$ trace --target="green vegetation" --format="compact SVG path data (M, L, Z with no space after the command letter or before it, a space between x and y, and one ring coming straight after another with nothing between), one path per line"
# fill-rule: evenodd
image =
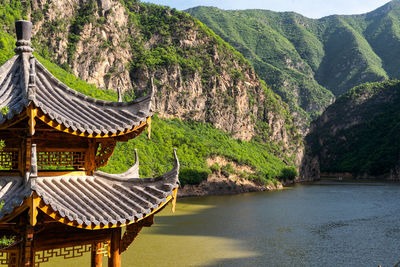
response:
M14 236L10 237L5 237L5 236L1 238L0 239L0 248L3 247L5 247L10 245L15 241L15 237Z
M9 107L5 106L2 108L1 108L0 112L1 112L3 116L4 114L4 116L8 114L10 110Z
M126 157L136 148L138 149L140 164L140 173L142 177L151 177L159 175L166 172L173 167L173 161L172 148L177 148L177 153L181 164L180 179L182 184L196 184L206 179L209 174L217 169L225 173L230 174L234 172L232 165L226 165L221 167L216 165L207 166L206 159L216 155L224 157L241 165L246 165L250 166L256 170L255 174L245 178L267 184L278 178L287 179L285 175L287 166L279 157L279 150L271 144L253 141L247 142L235 139L220 130L216 129L209 124L205 124L191 121L181 121L177 119L168 120L160 119L154 114L152 122L152 137L150 140L143 134L137 138L125 143L119 143L116 150L109 163L103 170L112 173L119 173L124 171L134 164L134 157Z
M213 171L206 163L206 159L215 155L224 157L239 164L251 166L257 173L242 175L246 178L266 184L277 181L275 179L283 178L284 169L294 161L294 155L288 156L288 147L285 152L282 144L268 141L271 130L266 122L260 121L257 125L261 133L256 140L248 142L234 139L228 134L216 129L211 125L193 121L163 120L154 116L152 139L148 140L145 135L125 143L119 144L109 164L103 170L116 173L124 171L133 164L132 152L134 148L138 148L141 162L141 177L155 176L165 172L173 165L172 148L177 147L181 165L180 178L183 184L197 184L206 178ZM129 66L132 74L148 70L155 71L161 68L179 66L185 79L198 72L204 87L208 89L211 79L228 69L235 86L245 81L244 72L251 70L251 66L244 57L203 24L185 13L155 5L122 0L129 13L129 27L141 34L131 34L127 41L133 51L133 57ZM97 98L113 101L117 100L117 94L111 91L98 89L72 75L67 64L61 68L48 60L51 49L46 47L49 43L39 44L38 40L33 40L39 49L33 55L54 75L68 86L86 95ZM79 7L69 29L67 54L68 61L73 58L84 25L90 23L102 23L101 20L94 21L98 7L96 1L88 1ZM264 107L255 100L256 92L248 91L253 105L257 105L262 119L265 111L272 112L286 120L286 130L295 136L292 141L297 145L300 140L286 107L276 95L262 81L260 89L267 100ZM12 56L15 40L12 36L14 21L23 17L23 13L17 13L10 19L1 38L4 44L0 51L1 65ZM195 31L205 42L196 46L180 46L180 40L184 40L189 31ZM53 33L67 25L57 21L53 26L44 21L43 27ZM43 11L34 10L32 14L34 21L45 19L48 6ZM18 1L10 0L3 0L5 13L9 8L18 5ZM228 105L234 105L232 96L226 94L217 97L226 98L223 102ZM221 170L228 173L233 173L232 166L222 166ZM215 52L219 57L219 64L213 64L212 58ZM149 49L147 44L151 38L159 38ZM111 48L111 43L106 43L104 49ZM19 6L19 10L27 10L27 7ZM0 15L0 22L4 21Z
M82 39L83 29L96 27L103 32L109 32L105 27L112 17L111 9L103 15L96 1L90 0L76 6L72 18L61 17L50 22L46 20L46 14L52 10L54 4L50 3L39 11L34 9L36 23L42 23L39 31L33 38L33 43L38 55L43 57L38 59L66 84L73 88L78 87L65 81L74 82L73 78L68 76L71 65L77 66L83 63L78 59L85 56L90 63L98 63L108 51L113 55L119 57L115 52L122 48L130 47L131 59L125 65L129 72L132 83L141 87L134 93L128 91L123 98L130 99L145 93L142 74L146 76L153 76L157 89L158 97L167 96L179 82L179 86L188 89L194 88L193 80L196 84L198 78L201 82L202 95L207 96L207 117L212 117L216 107L223 105L223 109L228 110L234 116L241 120L249 114L239 114L239 107L234 101L241 96L240 91L247 91L250 107L258 117L251 113L253 123L261 121L258 125L267 124L268 111L284 119L287 127L290 141L299 142L300 138L296 138L297 132L287 106L282 101L264 82L261 86L254 83L258 78L254 76L254 70L244 57L206 26L186 13L152 4L145 4L138 1L119 0L125 7L128 15L126 24L114 23L113 27L123 32L130 32L129 36L121 33L119 45L115 46L113 41L104 39L97 31L92 38L99 42L99 51L92 51L94 56L87 55L85 51L78 56L74 55L78 41L82 41L84 46L90 38ZM78 90L86 94L95 94L96 98L109 99L108 93L97 91L82 84ZM104 77L106 83L117 75L121 70L121 66L117 67L114 65L105 70ZM67 41L67 63L64 55L60 55L59 45ZM58 68L54 67L45 59L58 61L67 72L63 72ZM271 138L268 131L262 131L258 139L269 142ZM188 93L187 91L180 91L175 100L181 103ZM177 73L176 82L171 79L165 80L164 73ZM68 37L58 33L68 31ZM184 117L193 117L197 114L185 115Z
M179 65L184 76L193 75L195 71L200 72L203 84L208 84L211 77L227 69L233 72L242 73L242 68L247 62L244 57L207 27L187 14L173 9L153 4L146 4L128 0L121 0L128 11L129 15L129 27L140 31L140 35L132 35L128 40L132 50L133 57L131 61L131 72L143 71L143 68L154 70L161 67L168 67ZM203 38L207 40L204 44L189 46L182 46L179 41L187 38L188 30L197 31ZM217 49L220 59L230 65L214 65L210 60L214 49ZM157 38L158 42L149 49L146 44L153 38ZM234 61L239 62L242 66L235 65Z
M283 181L291 180L291 181L295 179L297 177L298 173L295 167L291 166L292 167L284 167L281 171L280 179L285 180Z
M298 14L288 13L277 13L268 11L256 10L234 11L225 11L214 8L198 7L187 11L203 22L240 52L251 62L261 79L265 80L282 98L291 108L292 113L296 113L298 124L305 125L328 105L334 99L332 93L322 86L313 78L314 74L313 67L321 62L323 55L323 44L314 36L294 22Z
M368 14L351 16L331 16L316 20L307 18L292 12L279 13L265 10L254 10L226 11L210 7L199 7L187 10L192 15L200 20L208 26L240 52L251 62L262 79L289 104L292 112L301 123L311 118L315 119L331 102L333 95L337 97L345 93L353 87L366 82L381 81L390 78L400 78L400 61L393 60L400 52L400 1L392 1L384 6Z
M349 172L356 176L368 175L373 177L386 176L398 166L400 146L400 108L398 104L400 100L400 80L393 80L388 82L367 83L354 88L337 100L323 115L329 119L325 122L321 119L315 122L317 127L307 138L312 150L312 154L319 157L321 172Z
M13 37L8 32L15 32L15 20L26 18L26 2L24 5L24 2L19 0L0 0L0 61L0 66L7 60L13 56L14 54L13 50L15 46L15 41Z

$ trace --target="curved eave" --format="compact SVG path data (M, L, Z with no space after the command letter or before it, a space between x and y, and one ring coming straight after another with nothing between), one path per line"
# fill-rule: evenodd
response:
M149 125L151 120L151 116L147 117L145 121L139 122L137 126L133 126L133 128L127 129L124 131L117 131L114 133L108 133L106 134L102 133L98 134L94 133L90 134L86 131L75 130L61 122L57 122L57 121L52 119L47 115L39 108L37 108L38 112L36 117L49 126L59 131L69 134L81 137L92 138L111 138L118 137L133 133L135 132L140 133Z
M95 230L115 228L122 227L138 222L148 217L157 213L163 209L168 203L174 200L177 196L178 187L176 187L171 195L167 196L165 201L158 205L158 207L152 210L152 211L141 218L130 221L129 220L125 223L121 223L113 224L110 223L106 225L102 224L97 225L93 224L88 225L82 224L77 223L76 221L72 221L65 217L62 217L59 212L52 209L50 205L46 205L43 199L39 197L40 201L38 208L46 214L55 220L66 225L78 228L89 230Z
M71 226L84 229L93 230L120 227L135 223L158 212L170 202L176 200L179 183L178 175L180 166L175 150L174 149L175 162L174 167L168 172L156 178L147 178L143 179L130 176L117 177L101 172L95 172L93 176L49 177L44 177L36 178L33 184L32 189L38 198L38 208L55 220L61 223Z
M94 138L105 138L121 136L135 131L144 125L152 115L151 109L154 92L152 87L150 94L141 97L129 102L114 102L101 100L86 96L70 88L61 82L46 69L36 59L33 61L35 66L35 80L32 99L35 108L40 110L39 118L52 127L75 135Z
M24 186L24 178L19 176L2 176L0 180L0 202L3 202L3 206L0 212L0 222L8 221L16 216L26 209L27 209L26 200L28 198L32 195L32 191L31 191L29 186Z
M17 55L15 55L3 65L0 68L0 109L7 107L8 111L6 115L0 112L0 128L5 128L11 124L13 124L15 120L15 117L19 117L20 113L28 106L30 102L26 94L25 87L25 68L24 59Z
M139 179L139 161L137 151L137 149L135 149L135 162L133 166L125 172L118 174L111 174L100 171L95 171L95 175L99 177L102 177L114 179L118 180L119 179L126 179L130 177L138 177Z

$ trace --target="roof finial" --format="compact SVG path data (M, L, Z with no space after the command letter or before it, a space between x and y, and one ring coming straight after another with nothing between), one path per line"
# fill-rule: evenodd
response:
M16 47L17 46L14 50L16 53L33 52L31 45L32 24L30 21L23 20L19 20L15 22L16 33L17 37Z

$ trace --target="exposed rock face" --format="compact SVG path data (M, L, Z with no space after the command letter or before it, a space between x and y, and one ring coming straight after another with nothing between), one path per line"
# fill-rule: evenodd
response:
M264 140L279 143L283 154L293 155L297 164L301 161L302 145L285 104L269 89L261 83L251 66L239 55L205 27L184 13L131 1L127 2L114 0L59 0L55 1L33 0L31 16L34 24L34 45L38 52L52 60L82 79L101 88L115 90L120 87L124 93L139 95L148 92L150 78L154 77L156 90L155 109L161 116L195 120L209 123L243 140L249 140L261 134ZM150 19L159 20L155 22Z
M34 20L34 35L36 43L40 45L39 54L43 48L47 49L52 59L56 59L58 64L62 66L69 66L74 75L100 88L116 90L118 87L127 90L133 87L129 75L129 70L125 67L132 55L127 43L127 39L130 35L128 27L128 14L120 2L108 0L99 1L97 6L94 1L68 1L62 0L52 1L49 5L48 1L38 0L32 1L33 7L32 16ZM71 41L71 32L76 31L79 27L79 39L76 43ZM34 19L36 13L43 14L43 21ZM85 18L80 20L76 18L80 15ZM117 75L110 75L111 71Z
M298 182L311 181L319 180L321 175L320 172L319 161L317 156L307 155L306 155L302 158L299 175Z

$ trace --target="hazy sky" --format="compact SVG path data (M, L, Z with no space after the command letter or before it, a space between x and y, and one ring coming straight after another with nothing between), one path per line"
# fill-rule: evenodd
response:
M181 10L201 5L204 6L214 6L223 9L264 9L276 11L294 11L310 18L318 18L329 15L336 14L362 14L373 10L391 1L387 0L213 0L142 0L142 2L150 2L175 8Z

